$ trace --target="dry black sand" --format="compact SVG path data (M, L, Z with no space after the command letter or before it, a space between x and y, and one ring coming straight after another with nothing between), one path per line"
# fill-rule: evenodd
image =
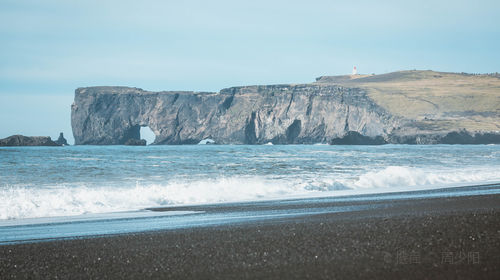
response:
M387 207L355 212L326 214L207 227L102 237L0 246L0 279L22 278L39 279L113 279L128 278L139 279L158 278L199 279L276 278L351 279L500 279L500 195L481 195L460 197L385 201Z

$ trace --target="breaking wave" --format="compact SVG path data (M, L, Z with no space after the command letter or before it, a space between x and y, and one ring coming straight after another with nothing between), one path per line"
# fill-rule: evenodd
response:
M127 187L90 187L83 185L62 185L39 187L13 186L1 187L0 192L0 219L12 219L63 216L69 216L90 213L103 213L142 209L146 207L157 207L171 205L200 204L256 200L319 195L354 194L359 194L369 190L373 192L388 190L413 190L423 186L435 188L448 186L452 184L471 185L486 182L500 182L500 170L492 168L456 170L441 170L394 166L390 166L377 171L372 171L350 178L336 178L336 175L317 177L312 172L309 177L303 174L298 178L292 176L278 178L253 176L245 177L244 176L190 181L174 181L163 184L139 184Z

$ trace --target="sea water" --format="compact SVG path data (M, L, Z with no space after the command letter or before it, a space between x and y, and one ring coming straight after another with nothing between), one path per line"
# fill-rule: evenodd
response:
M184 146L146 146L140 147L118 146L21 147L0 147L0 223L15 220L33 220L51 217L62 217L133 211L153 207L278 199L304 197L345 196L368 193L396 192L421 189L433 189L500 182L500 145L425 145L342 146L316 145L188 145Z

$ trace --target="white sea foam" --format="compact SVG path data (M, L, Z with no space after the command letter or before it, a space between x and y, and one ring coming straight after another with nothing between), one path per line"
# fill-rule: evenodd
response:
M202 140L197 144L202 145L211 144L215 144L215 141L212 139L206 139Z
M471 185L478 182L493 181L500 182L500 170L492 168L483 168L456 170L445 170L427 169L396 166L390 166L380 170L367 172L351 178L337 178L338 174L325 177L306 176L270 178L254 176L242 177L226 177L213 179L197 180L173 181L162 184L154 184L148 183L119 187L114 186L106 187L69 186L63 185L40 187L11 186L0 189L0 219L11 219L78 215L88 213L102 213L135 210L147 207L156 207L170 205L199 204L269 199L277 198L318 195L355 194L370 192L380 192L393 189L402 190L416 189L420 186L433 187L443 187L453 184Z
M60 186L31 188L23 186L12 186L0 190L0 219L9 219L76 215L90 213L101 213L132 210L150 207L185 204L215 203L219 202L248 200L269 197L278 197L289 194L301 193L300 186L294 187L282 182L273 182L258 178L222 178L220 179L179 182L171 182L164 185L153 184L145 185L138 185L134 187L97 187L91 188L83 186Z
M405 187L420 186L430 186L434 185L439 186L457 183L467 183L491 181L496 181L500 180L500 170L492 168L472 168L460 170L434 169L428 169L393 166L389 166L379 171L366 173L360 176L358 180L354 181L350 186L356 189L369 188Z

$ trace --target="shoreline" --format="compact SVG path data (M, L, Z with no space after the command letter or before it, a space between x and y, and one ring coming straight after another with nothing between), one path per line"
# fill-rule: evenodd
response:
M249 203L241 205L213 205L204 211L226 215L229 210L245 213L263 211L278 212L282 210L291 213L296 210L369 205L373 207L341 212L332 211L320 214L294 215L190 227L144 232L0 246L0 278L108 278L217 278L397 278L499 278L500 271L500 194L443 197L368 201L336 201L326 199L322 201L292 201L277 203Z
M145 208L120 212L53 217L10 220L0 222L0 245L55 241L118 235L177 229L227 225L242 223L250 223L265 220L276 220L294 217L304 217L322 214L345 213L360 211L373 211L393 207L409 200L424 201L443 198L471 196L500 195L500 183L485 183L476 185L400 191L396 190L353 194L311 196L303 197L289 197L248 201L166 206Z

